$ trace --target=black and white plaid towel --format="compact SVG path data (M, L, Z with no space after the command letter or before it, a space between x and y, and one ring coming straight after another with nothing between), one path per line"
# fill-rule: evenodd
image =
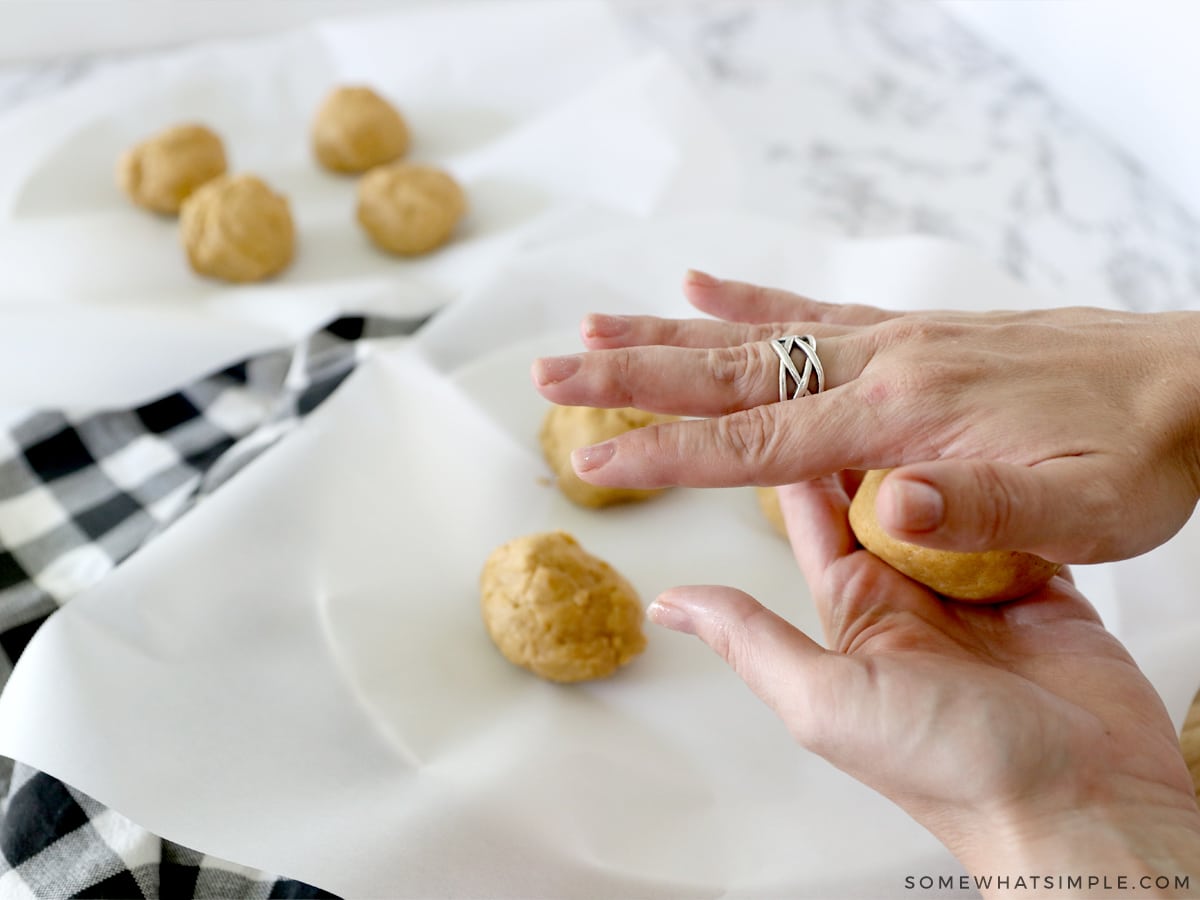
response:
M31 416L0 436L0 690L38 627L61 605L98 580L298 424L350 374L373 338L411 334L424 320L348 317L332 322L293 349L268 353L234 365L144 406L77 415L46 411ZM99 897L163 897L246 898L334 896L318 888L213 858L154 836L127 819L50 776L0 758L0 898Z

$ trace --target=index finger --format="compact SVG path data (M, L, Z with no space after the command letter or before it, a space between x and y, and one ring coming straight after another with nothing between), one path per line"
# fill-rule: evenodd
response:
M787 484L830 475L845 469L884 468L918 460L919 453L928 452L920 442L899 440L893 431L880 427L879 410L854 398L862 391L853 384L813 396L757 406L724 416L658 425L627 432L600 444L578 449L571 455L575 471L586 481L599 485L649 489L673 486L710 487Z

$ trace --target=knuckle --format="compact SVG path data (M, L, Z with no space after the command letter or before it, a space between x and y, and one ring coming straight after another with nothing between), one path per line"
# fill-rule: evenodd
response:
M720 622L714 629L710 637L710 645L742 678L753 677L757 667L756 643L753 638L756 628L756 619L767 614L764 608L756 605L749 609L740 608L735 611L731 619Z
M912 407L917 411L927 411L932 406L930 392L937 389L928 384L926 375L917 368L901 365L886 368L867 373L854 382L859 401L871 408L890 406Z
M607 356L608 366L605 392L609 399L626 406L633 405L638 368L631 349L611 350Z
M744 341L748 343L768 341L779 336L794 333L800 329L801 325L791 324L778 324L766 323L764 324L753 324L745 326L744 333Z
M761 400L763 364L752 344L741 344L730 347L717 348L706 351L706 368L711 378L729 397L724 411L733 412Z
M721 386L733 386L743 377L742 373L746 364L745 355L741 346L714 348L705 351L705 367L710 378L717 384Z
M730 448L747 467L753 469L772 459L775 452L778 433L775 420L768 407L750 407L752 408L716 420L717 437L721 444Z
M1009 486L1001 477L994 466L980 466L975 469L975 489L972 493L982 501L974 517L977 526L975 530L981 549L1008 549L1005 544L1010 542L1013 527L1016 523L1018 503Z
M1076 555L1083 561L1091 563L1106 562L1127 556L1127 537L1131 529L1131 523L1122 510L1138 508L1124 494L1122 487L1103 478L1097 478L1083 491L1077 493L1076 499L1085 521L1089 523L1089 532L1077 536Z
M873 326L872 331L877 341L884 346L897 346L907 344L916 344L924 346L943 341L953 340L961 335L963 326L922 315L907 315L885 320Z

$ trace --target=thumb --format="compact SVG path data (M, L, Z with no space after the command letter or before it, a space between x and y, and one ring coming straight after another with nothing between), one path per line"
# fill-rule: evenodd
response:
M826 718L832 698L832 670L842 657L825 651L809 637L742 591L722 586L686 586L669 589L649 605L646 615L657 624L698 637L725 660L759 698L772 708L802 744L807 744L815 728Z
M1114 500L1107 476L1098 466L1077 458L1062 458L1032 467L979 460L959 460L922 463L896 468L882 482L876 502L876 515L883 528L896 538L929 547L957 551L1018 550L1040 554L1056 562L1089 563L1123 555L1119 543L1125 540L1127 524L1114 523Z

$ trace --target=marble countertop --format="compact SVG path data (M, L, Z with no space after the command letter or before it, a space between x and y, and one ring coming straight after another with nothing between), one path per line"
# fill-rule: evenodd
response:
M1103 135L936 5L869 0L766 0L754 4L725 0L682 4L668 0L609 0L636 45L664 49L688 72L736 140L747 174L747 204L756 211L842 237L918 233L949 239L973 249L1037 290L1068 303L1115 302L1131 310L1152 311L1192 306L1200 289L1200 225L1166 189ZM113 59L106 56L0 67L0 113L85 77ZM861 300L887 306L886 296Z

